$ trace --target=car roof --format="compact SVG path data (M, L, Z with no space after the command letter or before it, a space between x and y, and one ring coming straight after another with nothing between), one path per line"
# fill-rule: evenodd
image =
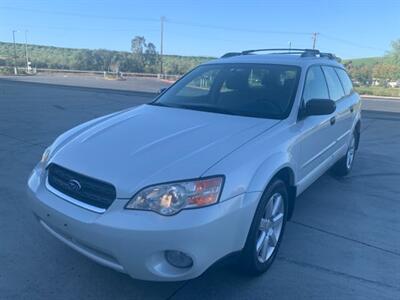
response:
M327 57L320 57L312 56L302 57L301 55L281 54L250 54L242 55L238 54L233 56L216 59L203 64L203 65L212 64L232 64L249 63L270 64L291 65L298 66L302 68L306 68L311 65L317 64L330 65L335 67L339 67L344 69L343 65L339 63L336 59L332 59Z

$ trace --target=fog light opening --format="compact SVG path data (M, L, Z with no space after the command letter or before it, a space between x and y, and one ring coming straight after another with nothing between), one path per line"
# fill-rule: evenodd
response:
M184 253L180 251L171 250L167 250L166 252L165 250L165 257L168 262L168 263L177 268L189 268L193 266L193 261L191 257Z

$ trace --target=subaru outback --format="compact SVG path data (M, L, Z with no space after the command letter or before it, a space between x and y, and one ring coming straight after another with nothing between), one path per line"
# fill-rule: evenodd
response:
M242 270L257 275L267 270L275 258L282 239L286 222L292 216L297 196L330 168L342 176L348 174L352 167L360 136L360 97L353 89L349 76L334 55L310 49L260 49L226 54L221 58L198 66L157 96L153 102L98 118L78 126L59 136L45 151L41 160L33 170L28 182L30 204L37 219L51 234L74 249L101 264L143 280L170 281L185 280L199 276L218 260L232 253L239 253Z

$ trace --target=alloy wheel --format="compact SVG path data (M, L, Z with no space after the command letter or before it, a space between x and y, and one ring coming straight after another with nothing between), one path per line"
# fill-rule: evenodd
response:
M283 196L279 193L274 193L270 198L265 208L265 211L259 225L259 230L258 237L256 241L256 248L258 260L262 263L266 262L272 255L277 246L281 233L283 224L284 212L284 201Z
M355 138L353 134L347 153L346 162L346 166L349 170L351 167L354 159L355 151Z

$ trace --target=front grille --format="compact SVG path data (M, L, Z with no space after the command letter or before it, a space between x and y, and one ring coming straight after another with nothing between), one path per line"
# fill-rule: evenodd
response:
M50 164L48 168L48 182L50 186L62 193L77 200L96 207L107 209L116 198L116 191L114 186L108 183L74 172L55 164Z

